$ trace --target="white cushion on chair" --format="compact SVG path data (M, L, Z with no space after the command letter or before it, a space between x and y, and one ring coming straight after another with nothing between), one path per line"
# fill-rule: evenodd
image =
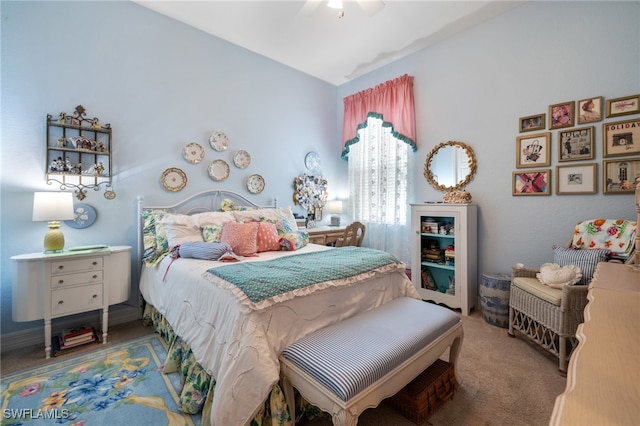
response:
M531 277L517 277L513 279L512 285L520 288L525 291L553 304L557 306L561 305L562 290L553 288L543 284L537 278Z

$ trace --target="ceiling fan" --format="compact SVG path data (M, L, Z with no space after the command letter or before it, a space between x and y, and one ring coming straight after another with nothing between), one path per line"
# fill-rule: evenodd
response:
M327 3L328 7L338 10L338 18L344 16L344 0L306 0L301 10L302 15L311 16L316 9L323 3ZM349 2L355 2L367 15L372 16L374 15L383 9L385 5L382 0L345 0Z

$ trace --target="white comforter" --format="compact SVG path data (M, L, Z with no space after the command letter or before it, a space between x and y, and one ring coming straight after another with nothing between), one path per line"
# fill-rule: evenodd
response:
M248 424L280 378L278 356L283 349L302 337L316 330L375 307L401 296L419 297L415 289L404 273L398 270L370 277L358 284L314 293L278 303L268 309L254 310L241 303L231 291L219 288L204 276L207 269L227 263L189 259L177 259L167 268L171 260L168 256L155 268L143 268L140 284L140 289L144 298L164 315L174 329L190 346L196 359L206 371L217 380L210 421L212 425L221 426ZM328 249L323 246L310 244L296 252L266 252L255 258L248 258L244 261L262 261L277 257Z

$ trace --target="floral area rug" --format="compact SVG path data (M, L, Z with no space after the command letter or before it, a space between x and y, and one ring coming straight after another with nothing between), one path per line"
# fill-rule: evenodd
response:
M164 374L162 370L167 351L165 344L159 336L154 334L75 356L64 356L45 365L1 377L1 425L61 425L74 426L115 425L130 426L155 425L187 426L201 424L201 416L182 413L178 408L179 391L181 387L180 373Z

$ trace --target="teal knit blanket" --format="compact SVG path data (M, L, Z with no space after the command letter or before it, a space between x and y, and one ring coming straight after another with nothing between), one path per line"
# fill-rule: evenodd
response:
M394 271L405 266L393 256L383 251L359 247L342 247L323 251L293 255L265 261L236 263L209 269L207 272L234 285L254 304L289 292L325 282L345 280L367 272L375 271L387 266L395 266Z

